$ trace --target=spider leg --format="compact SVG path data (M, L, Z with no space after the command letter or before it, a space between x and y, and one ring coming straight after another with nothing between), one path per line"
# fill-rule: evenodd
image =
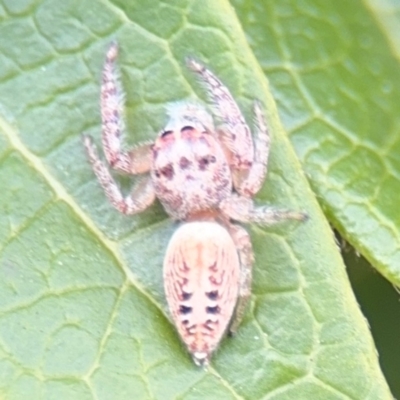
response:
M256 135L254 139L254 155L252 164L247 174L239 174L236 179L235 186L238 193L247 197L253 197L260 189L265 179L270 147L270 137L264 115L262 111L261 105L257 100L254 104L254 122Z
M251 295L252 271L254 260L254 256L250 237L247 231L241 226L233 224L229 224L228 229L235 244L239 255L240 265L240 277L238 299L234 315L229 328L229 333L234 334L237 330L243 318L249 300Z
M90 162L94 172L104 191L111 204L120 212L126 214L134 214L142 212L154 202L155 198L155 193L150 176L144 178L135 186L130 194L125 199L124 197L105 164L99 159L96 148L90 136L83 136L84 145Z
M219 116L223 123L219 130L219 137L226 151L232 169L233 181L236 190L239 194L250 197L259 191L265 178L270 146L270 137L260 103L256 101L254 105L255 124L256 136L253 143L251 132L236 102L227 87L210 71L205 67L193 59L188 59L188 66L200 76L206 87L213 103L217 116Z
M284 210L280 210L270 207L255 207L251 199L234 193L232 196L222 201L220 205L220 209L225 218L246 223L255 223L268 226L289 219L303 221L307 218L307 214L300 212ZM250 237L247 231L242 227L235 224L229 223L227 227L234 241L239 255L241 271L240 275L239 294L234 317L231 323L229 330L231 334L235 333L242 320L244 314L251 294L252 268L254 261L254 256Z
M236 102L228 89L213 73L200 63L193 59L188 59L187 64L190 69L199 75L200 79L204 83L214 107L215 114L221 119L223 126L219 133L221 141L226 148L229 154L229 159L232 169L240 171L242 170L247 171L253 162L253 143L250 130Z
M102 130L102 139L103 149L107 160L111 167L121 172L132 174L138 174L150 171L152 157L151 150L152 143L144 143L137 146L130 151L124 151L121 147L121 137L124 127L122 114L123 106L123 97L119 82L119 75L115 63L118 53L118 45L114 41L110 46L107 52L102 74L101 97L100 102L101 108Z
M287 210L277 209L273 207L265 206L255 207L253 201L246 197L234 194L232 196L222 201L220 205L221 211L228 217L233 220L246 223L254 223L266 226L269 226L285 220L295 220L302 221L307 220L308 216L305 212L300 212Z

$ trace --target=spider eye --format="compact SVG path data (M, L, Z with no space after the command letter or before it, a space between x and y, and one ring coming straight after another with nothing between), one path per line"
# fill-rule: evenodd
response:
M173 133L170 129L169 131L163 131L160 136L162 138L164 138Z
M190 131L194 130L194 127L190 126L185 126L181 129L181 133L182 133L186 131Z
M173 164L168 164L160 170L161 175L163 176L169 180L173 178L174 174L174 169L172 165Z

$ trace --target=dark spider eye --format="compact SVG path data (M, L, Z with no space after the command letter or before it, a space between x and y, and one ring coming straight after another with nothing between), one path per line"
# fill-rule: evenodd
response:
M173 164L168 164L160 170L160 173L165 177L168 179L172 179L174 175L174 169L172 165Z
M173 133L172 131L165 131L163 132L162 132L160 136L162 137L160 138L164 138L169 135Z
M181 129L181 133L183 133L185 131L190 131L195 129L191 126L185 126Z

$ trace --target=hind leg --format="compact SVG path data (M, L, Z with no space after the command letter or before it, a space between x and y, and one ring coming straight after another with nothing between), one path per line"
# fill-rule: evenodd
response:
M238 251L240 263L240 276L238 300L234 314L229 329L229 334L234 334L242 321L249 300L251 295L252 269L254 261L254 257L250 237L247 231L242 226L231 224L228 228Z

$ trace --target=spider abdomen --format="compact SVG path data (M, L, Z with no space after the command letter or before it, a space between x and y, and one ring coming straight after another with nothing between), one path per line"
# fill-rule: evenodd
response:
M240 267L238 254L234 242L227 230L216 222L189 222L181 226L171 238L164 261L164 284L168 305L181 338L186 345L196 364L203 365L207 363L211 354L216 348L228 326L234 310L238 296Z

